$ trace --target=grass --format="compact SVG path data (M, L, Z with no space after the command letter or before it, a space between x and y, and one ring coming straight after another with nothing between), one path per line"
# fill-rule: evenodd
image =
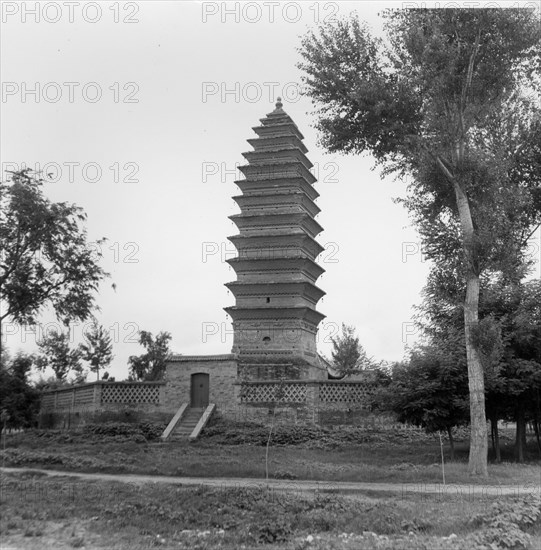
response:
M462 496L450 491L440 495L406 492L398 494L367 492L362 496L249 488L217 488L150 483L142 484L84 480L10 472L2 475L0 536L3 548L93 548L120 549L155 548L226 549L274 548L286 550L416 549L525 548L541 548L540 497L506 498L483 498L482 490ZM8 436L1 464L90 472L122 473L188 476L264 478L267 428L217 423L210 427L203 439L194 443L157 441L154 436L161 431L148 426L143 429L118 425L90 427L84 432L31 431ZM422 433L391 430L323 430L277 427L270 451L270 476L279 479L308 479L326 481L358 481L415 484L441 481L440 440ZM521 495L539 492L541 476L535 445L529 446L528 464L490 463L490 480L472 480L467 473L467 442L458 434L456 462L445 456L446 483L504 484L518 486ZM512 433L502 433L503 455L508 460L512 455Z
M115 483L10 473L2 475L2 485L0 534L3 548L84 548L130 549L155 547L196 549L231 548L277 548L294 550L317 549L376 548L401 549L405 548L456 549L475 548L478 541L491 541L490 523L497 513L501 518L506 509L521 509L516 501L499 499L501 511L490 511L494 501L481 499L457 501L429 501L421 495L410 495L406 498L392 497L345 497L315 493L303 494L270 491L263 489L228 489L151 484ZM533 549L540 531L538 523L517 529L518 535Z
M209 429L206 437L196 443L149 441L140 435L124 436L113 430L113 435L91 433L36 431L8 436L5 453L1 452L3 465L26 466L93 472L149 474L200 477L265 477L265 456L266 428L233 426L217 423ZM314 480L407 483L437 483L442 481L440 446L437 438L416 432L371 430L357 432L348 429L311 432L294 428L277 428L270 451L270 476L274 478ZM506 461L499 464L492 462L489 467L489 480L471 479L467 472L467 442L463 440L456 443L456 460L451 462L447 453L445 459L445 475L447 483L466 483L522 485L541 485L541 471L534 441L529 446L528 463L522 464ZM512 434L504 432L502 453L504 460L512 457Z

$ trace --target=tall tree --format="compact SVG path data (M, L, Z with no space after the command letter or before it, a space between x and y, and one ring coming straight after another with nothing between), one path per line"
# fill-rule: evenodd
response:
M6 426L13 428L22 428L34 426L39 408L39 391L29 383L28 376L35 362L35 356L19 352L12 360L3 349L0 358L0 406L6 419Z
M150 331L139 331L139 343L148 351L140 356L130 356L128 360L130 367L130 379L137 380L159 380L163 378L165 372L166 360L170 354L169 346L168 344L171 338L170 332L159 332L155 339Z
M82 359L89 362L90 366L90 371L95 372L99 381L100 370L106 368L111 362L113 358L112 347L112 342L111 338L102 325L95 324L85 335L86 342L81 344L80 347L82 354Z
M81 362L81 351L79 347L71 348L70 341L69 332L65 332L51 331L37 343L41 353L38 357L37 362L38 369L44 370L47 366L52 369L58 381L66 381L69 374L71 373L75 374L76 382L80 382L84 381L83 368Z
M323 25L304 36L300 50L305 89L317 108L317 125L323 146L330 151L352 153L371 152L385 175L393 173L410 180L408 206L423 240L428 257L456 274L458 287L463 289L463 311L470 403L471 430L469 470L472 475L487 475L487 438L483 371L477 339L480 277L486 268L502 268L515 277L528 236L540 219L541 119L533 96L522 93L530 83L539 83L539 50L541 34L538 15L531 9L415 9L386 11L386 41L376 38L354 17Z
M367 368L372 364L359 340L359 336L356 336L354 327L342 323L341 334L335 337L330 337L333 345L332 356L332 366L342 375L346 375L358 372L363 369Z
M86 230L82 227L87 217L82 209L72 204L50 202L42 192L43 180L29 169L11 173L8 180L0 183L0 297L1 301L0 324L7 318L19 323L34 324L43 307L51 305L60 320L66 324L75 319L85 320L95 307L94 294L101 280L107 275L98 264L95 252L88 246Z

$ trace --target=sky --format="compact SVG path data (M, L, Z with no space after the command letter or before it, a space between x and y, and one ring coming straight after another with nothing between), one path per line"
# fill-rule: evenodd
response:
M342 322L354 326L367 353L377 360L401 360L405 348L419 338L411 320L428 272L417 235L404 208L392 200L405 194L405 182L382 177L370 157L327 154L319 144L311 102L300 94L299 48L301 36L319 24L354 11L378 33L382 32L378 11L415 2L143 2L3 2L0 42L1 99L0 160L2 171L27 166L53 174L43 190L51 200L74 202L86 211L89 242L97 249L97 240L104 237L102 266L112 275L99 287L97 320L112 334L115 358L109 372L119 380L128 375L127 358L144 352L137 342L138 330L172 333L171 350L185 355L230 353L233 341L231 324L223 308L235 302L224 284L236 276L225 260L236 253L227 237L238 232L229 217L239 211L231 197L240 193L233 180L242 178L236 167L245 162L241 153L252 149L246 140L256 136L251 128L273 109L278 96L304 136L317 179L319 221L325 230L317 239L326 248L317 261L327 270L317 283L326 293L317 308L327 316L320 326L317 346L326 355ZM11 350L35 351L38 338L59 325L52 313L45 311L37 327L4 326L4 346ZM82 340L87 324L71 326L74 345ZM538 235L531 251L539 256Z

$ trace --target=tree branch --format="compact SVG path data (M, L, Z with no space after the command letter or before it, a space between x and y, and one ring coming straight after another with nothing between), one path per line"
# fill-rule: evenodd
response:
M522 242L522 246L524 246L528 243L527 242L533 235L541 226L541 221L540 223L535 226L535 227Z

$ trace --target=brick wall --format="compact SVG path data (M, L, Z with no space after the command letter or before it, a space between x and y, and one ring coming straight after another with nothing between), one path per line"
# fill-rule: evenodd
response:
M102 381L43 393L40 423L44 427L71 427L89 422L118 421L151 421L168 422L183 403L190 403L192 374L203 373L209 375L209 403L216 403L218 416L236 421L265 423L274 422L293 424L353 424L365 421L370 414L370 396L373 390L373 383L360 380L353 381L319 380L302 376L294 376L284 367L289 365L262 364L261 368L268 368L264 379L255 380L244 372L259 366L239 364L236 355L191 356L174 356L168 361L163 382L108 382ZM289 375L287 380L280 380L276 373Z
M171 415L170 411L163 409L165 382L118 382L99 381L53 390L47 390L42 393L38 425L43 428L74 428L88 423L112 421L123 422L141 422L146 421L161 422L168 421Z
M226 405L230 406L237 402L237 363L234 355L210 355L206 356L175 356L168 361L164 379L166 383L164 395L164 407L175 412L183 402L190 402L191 384L191 374L203 373L209 375L209 403L216 403L218 407Z
M215 356L176 356L168 362L165 377L164 407L174 412L184 402L190 403L191 383L191 374L204 373L209 375L209 402L217 405L217 416L227 419L242 422L304 424L353 424L366 421L370 414L370 396L373 390L372 384L363 381L295 380L282 381L269 379L265 381L248 381L244 371L246 365L238 364L235 355L219 355Z
M130 423L149 422L167 424L172 417L172 413L162 410L158 407L140 406L136 404L132 405L124 406L118 404L114 406L109 405L98 408L92 408L72 410L68 409L64 410L55 410L41 411L38 418L38 427L45 429L71 429L78 428L91 423L120 422Z

